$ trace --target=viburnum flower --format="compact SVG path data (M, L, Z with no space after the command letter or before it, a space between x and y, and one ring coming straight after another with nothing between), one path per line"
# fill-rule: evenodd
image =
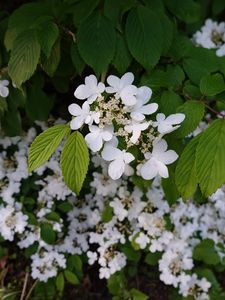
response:
M152 94L152 90L148 87L144 86L139 88L138 87L136 99L137 97L137 103L130 109L131 113L131 118L135 120L136 121L142 121L145 119L145 115L150 115L154 113L158 108L158 104L156 103L146 104L149 100L150 99Z
M93 121L94 122L98 124L99 122L99 118L100 114L97 112L91 112L90 109L88 102L84 102L82 106L82 109L79 105L75 104L71 104L68 108L70 114L75 117L70 123L70 126L72 130L76 130L78 129L84 124L92 125Z
M124 174L126 166L127 165L136 158L130 153L125 150L121 150L112 145L105 145L105 146L102 152L102 158L107 161L111 161L109 165L108 172L109 176L113 179L116 180L118 179Z
M158 131L162 134L166 134L171 132L175 130L180 127L180 123L185 119L185 115L181 113L173 114L167 117L162 113L158 113L156 116L156 122L153 122L153 127L157 127Z
M124 128L128 133L132 133L132 135L130 139L131 142L135 144L138 140L141 134L141 132L145 130L149 127L150 123L150 122L139 123L134 121L132 121L132 122L124 127Z
M74 96L78 99L84 100L87 99L88 103L91 104L103 93L105 89L105 86L102 82L98 83L97 80L96 76L92 75L85 77L85 84L80 84L82 85L78 86L74 93Z
M7 80L0 80L0 96L4 98L6 98L9 94L9 88L8 90L9 81Z
M121 79L113 75L111 75L107 78L107 82L110 86L106 88L106 92L109 93L115 93L115 95L116 99L122 98L121 99L122 101L125 105L130 106L135 105L137 101L136 96L138 90L136 86L132 85L132 84L134 80L134 75L129 72L124 74L121 78Z
M166 151L167 149L167 143L165 140L161 140L159 141L153 145L153 148L152 153L150 152L145 153L145 157L147 160L147 162L141 165L139 165L139 171L142 177L147 180L153 179L155 177L159 174L160 176L164 178L168 178L169 176L168 169L166 165L173 163L178 157L177 153L175 151L171 150Z
M113 135L113 127L109 125L104 127L105 128L99 128L99 127L94 125L90 125L89 127L90 133L88 133L85 137L86 142L88 146L93 152L97 152L98 151L102 148L103 144L103 141L109 141L112 139Z

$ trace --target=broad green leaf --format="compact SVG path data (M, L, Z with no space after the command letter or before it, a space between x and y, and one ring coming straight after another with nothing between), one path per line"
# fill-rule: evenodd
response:
M6 99L2 98L0 98L0 118L5 112L6 110L7 112L7 106L8 108L7 103Z
M13 45L9 62L8 69L9 75L16 86L20 87L22 83L29 79L33 74L36 69L39 60L40 54L40 47L35 30L28 30L20 34L16 39Z
M205 109L205 107L203 103L198 101L187 101L181 106L177 108L177 113L182 113L186 116L180 127L174 132L174 136L179 138L187 136L190 133L196 129L204 115Z
M31 145L29 150L28 163L29 168L29 172L31 172L42 165L43 164L48 160L57 148L61 142L65 135L69 133L70 129L67 125L61 124L52 127L48 129L35 138L35 139Z
M217 74L207 75L202 78L200 82L200 89L203 95L209 96L213 96L222 92L225 90L225 83L222 75L218 73Z
M75 26L77 26L88 17L90 16L90 15L97 6L99 4L99 0L78 0L73 7L73 21Z
M146 261L144 262L151 266L153 266L157 265L159 260L162 256L162 253L160 252L153 252L155 253L149 252L146 256L144 261Z
M51 54L52 50L53 47L57 40L59 36L59 31L58 27L55 23L48 21L49 22L44 22L40 27L38 31L38 40L40 44L42 50L47 58L49 58Z
M188 143L178 161L175 174L175 181L178 189L184 199L191 197L194 193L197 187L196 166L195 168L196 160L196 150L200 137L201 136L197 136Z
M124 39L120 34L117 34L117 41L116 52L113 60L112 63L115 67L120 73L120 74L124 74L131 63L132 59L132 57L127 47L126 41Z
M80 283L78 278L75 274L68 270L65 270L64 273L66 280L70 283L75 285Z
M53 226L49 223L42 223L40 227L41 231L40 233L41 237L42 240L49 244L54 244L54 243L56 240L56 233L53 229Z
M170 170L170 174L169 178L163 178L161 182L162 182L163 191L164 191L167 202L171 205L175 203L179 197L179 193L176 186L175 181L175 177L174 172L171 172Z
M158 14L161 24L163 32L163 38L164 36L163 43L163 54L166 54L170 48L172 43L174 31L173 24L170 20L165 13L158 13Z
M103 16L99 13L93 13L90 17L83 22L80 26L77 33L77 43L80 54L84 61L93 68L96 73L98 74L106 70L109 64L112 60L115 53L116 41L116 34L115 30L109 20Z
M222 12L225 8L225 1L223 0L214 0L212 3L212 10L213 14L217 14L216 15Z
M177 34L174 39L171 46L169 53L169 54L174 60L178 60L184 57L188 56L188 54L191 48L194 47L194 46L190 39L186 36L180 35Z
M177 18L186 23L192 23L196 22L200 19L201 15L201 5L193 0L178 1L176 0L165 0L166 4L171 13L175 15Z
M79 53L77 48L77 44L76 43L72 43L71 46L70 52L71 54L71 58L76 71L79 75L81 75L85 67L85 63L81 57Z
M195 247L193 253L193 258L197 260L202 261L206 264L209 265L215 265L219 263L220 261L220 257L216 251L214 245L215 247L215 244L213 240L207 239L205 240L204 240Z
M156 13L155 13L148 8L143 6L139 6L131 11L128 16L126 24L126 36L128 44L129 49L134 58L146 69L150 69L157 64L162 53L163 47L163 31L161 23Z
M196 154L196 171L201 190L204 195L208 196L215 192L225 181L225 126L225 119L221 119L219 120L215 120L202 134L197 147Z
M57 277L56 278L56 287L58 291L62 293L64 290L64 288L65 282L63 273L59 273Z
M61 40L57 40L55 44L53 46L51 50L51 53L49 57L48 58L44 57L41 58L41 66L44 71L51 77L53 77L56 71L60 61L61 56L60 41Z
M5 112L4 116L2 119L2 126L4 131L6 135L11 136L17 136L21 135L22 126L21 123L21 118L20 114L18 110L14 108L11 109Z
M175 110L182 105L183 102L180 96L174 92L172 91L164 91L161 96L159 108L161 112L162 112L166 115L170 115L170 114L174 113Z
M130 291L132 298L132 300L148 300L149 298L147 295L140 291L134 288L133 287Z
M65 181L69 188L78 195L82 187L84 179L85 179L88 168L89 162L89 154L87 146L82 134L77 131L71 134L66 141L62 151L61 158L61 162L60 162L63 175Z

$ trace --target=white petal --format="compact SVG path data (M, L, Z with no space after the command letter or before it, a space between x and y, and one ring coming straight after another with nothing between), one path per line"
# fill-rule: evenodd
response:
M105 89L107 93L114 93L118 91L114 88L112 87L111 87L106 87L106 89Z
M76 104L71 104L70 106L69 104L68 110L70 114L74 116L78 116L82 114L82 110L80 106Z
M133 156L134 155L128 152L126 152L125 154L124 152L123 159L126 164L128 164L136 158Z
M159 162L158 163L158 172L160 176L164 178L168 178L169 177L168 168L163 163Z
M181 113L176 113L178 114L173 114L167 117L166 120L168 122L172 124L178 124L182 122L183 122L184 118L185 120L185 115Z
M100 94L104 92L105 91L105 87L104 83L100 82L98 85L98 93Z
M95 75L90 75L86 77L85 80L85 85L88 86L93 90L95 90L97 86L98 82L97 84L97 79Z
M121 150L110 145L105 145L101 154L103 159L107 161L111 161L116 159L117 158L122 156L122 152Z
M121 80L123 87L129 85L131 85L132 84L134 80L134 76L133 73L129 72L125 73L122 77Z
M2 84L4 86L8 86L9 85L9 81L7 80L2 80L1 82L0 80L0 84Z
M138 100L141 100L143 104L147 103L149 99L150 99L152 94L152 90L148 87L147 86L143 86L143 87L138 88L137 95Z
M74 93L74 95L77 99L81 99L82 100L86 99L92 94L90 90L86 85L82 84L83 85L78 86Z
M170 124L167 123L163 121L160 123L159 122L158 128L158 132L162 134L170 133L171 132L177 129L178 128L173 129L175 128ZM178 127L180 126L179 124Z
M101 130L98 126L94 125L90 125L89 127L89 131L92 133L97 133L98 135L101 131Z
M158 104L156 103L150 103L152 104L143 105L145 106L141 107L139 111L145 115L150 115L156 112L158 108Z
M70 127L72 130L76 130L80 128L84 123L84 118L81 116L77 116L79 117L75 117L70 123Z
M176 152L172 150L168 150L168 151L162 153L158 153L157 158L159 161L167 165L168 164L170 164L177 160L178 156Z
M109 164L108 171L109 176L114 180L116 180L120 178L123 174L125 169L125 164L122 159L117 159L113 161Z
M162 113L158 113L156 116L156 120L159 122L163 121L164 119L165 121L165 115Z
M128 106L132 106L136 104L137 100L135 95L136 95L137 88L133 85L129 85L131 86L127 86L121 91L120 96L123 103Z
M136 121L143 121L145 118L144 114L139 111L133 111L135 112L131 112L131 114L130 114L132 119Z
M114 88L113 92L112 90L111 93L115 92L119 90L120 83L120 79L117 76L111 75L107 78L107 83L112 87ZM110 93L108 90L108 86L106 89L106 91Z
M0 86L0 96L4 98L6 98L9 94L9 89L8 88L4 86Z
M91 104L97 99L98 95L99 94L95 93L91 95L87 98L88 103Z
M101 137L98 133L94 132L96 133L90 133L85 136L85 139L89 148L94 152L95 152L99 151L102 147L103 146L103 142Z
M153 156L157 156L158 153L161 153L166 151L168 146L167 147L167 143L166 141L162 139L162 140L159 141L153 145L153 149L152 154Z
M142 165L140 169L140 173L143 178L147 180L150 180L154 178L158 173L157 163L156 163L154 159L150 159L149 161Z

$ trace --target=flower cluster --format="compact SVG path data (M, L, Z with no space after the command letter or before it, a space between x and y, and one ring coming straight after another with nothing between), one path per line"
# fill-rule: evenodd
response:
M157 113L155 122L149 117L158 110L158 103L148 103L151 97L152 93L151 89L147 86L137 87L133 84L134 76L132 73L126 73L120 78L110 75L107 79L108 86L106 87L102 82L98 83L96 78L93 74L85 78L85 84L79 85L74 94L77 99L86 100L81 107L76 103L69 105L69 112L74 117L70 123L71 129L76 130L87 124L90 132L84 137L88 146L94 153L99 152L104 160L109 162L108 169L108 174L112 179L117 180L124 174L128 176L133 174L134 170L130 163L135 167L138 175L145 179L149 180L154 178L158 175L165 178L169 177L167 165L172 163L179 157L174 150L167 150L167 142L161 137L177 129L185 117L183 113L173 114L167 117L161 113ZM134 156L133 151L138 152L138 159Z
M198 30L193 36L193 40L195 44L204 48L211 49L217 49L216 51L216 55L220 57L224 56L225 54L225 22L221 22L219 23L208 18L205 22L204 27L203 25L199 32Z

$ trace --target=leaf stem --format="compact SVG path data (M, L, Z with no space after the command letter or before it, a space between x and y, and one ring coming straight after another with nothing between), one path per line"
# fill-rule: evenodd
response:
M29 273L27 272L26 271L26 275L25 275L23 287L21 295L20 300L23 300L25 297L26 290L28 282L29 277Z
M38 281L36 280L33 284L26 297L25 300L28 300L30 297Z

